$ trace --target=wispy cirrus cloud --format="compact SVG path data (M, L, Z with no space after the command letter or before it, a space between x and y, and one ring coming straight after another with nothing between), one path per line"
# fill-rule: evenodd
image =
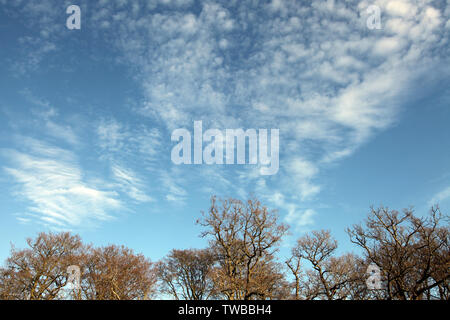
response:
M235 170L235 175L216 170L221 190L252 189L264 195L283 194L281 206L287 210L291 223L307 224L313 221L312 211L298 210L298 203L313 203L325 187L319 177L323 169L350 156L375 135L396 123L409 104L411 91L420 96L421 86L417 80L431 73L448 77L449 23L450 5L445 1L324 1L307 4L297 1L185 1L177 0L131 1L89 1L90 19L83 20L84 26L93 32L93 36L114 46L120 56L117 60L136 71L134 76L144 96L144 102L131 110L136 118L145 117L160 128L134 127L115 120L103 120L98 126L99 145L105 157L111 160L111 168L118 163L123 164L124 172L132 172L142 181L131 162L146 159L165 161L162 155L168 154L161 132L180 127L192 127L192 120L203 120L206 125L218 128L279 128L281 135L280 170L276 177L262 178L254 174L253 168ZM190 177L198 176L199 170L172 168L168 165L157 165L147 160L144 165L149 167L165 188L165 196L168 201L184 200L189 194ZM370 5L378 5L382 13L382 30L368 30L364 10ZM49 27L41 37L57 47L58 31ZM29 14L39 14L51 1L43 1L43 8L31 8ZM57 25L55 15L49 15L44 23ZM43 41L42 51L51 54L55 51L46 49ZM88 2L81 1L80 6L85 9ZM123 177L123 181L136 181Z
M137 156L144 157L146 161L154 160L157 155L160 154L162 147L160 131L156 127L150 128L142 125L131 127L114 119L110 119L108 120L101 120L96 129L97 133L99 147L106 152L105 156L118 157Z
M97 185L88 181L84 177L83 172L74 153L64 149L50 145L44 142L28 138L23 138L24 151L8 150L2 149L2 155L9 159L11 164L3 168L5 172L13 178L15 183L15 195L20 199L30 203L27 212L20 218L25 219L32 217L42 224L61 228L80 227L100 221L110 220L114 217L109 212L123 208L116 191L104 189Z
M313 224L314 224L314 219L313 217L318 213L312 209L301 210L294 205L293 205L288 209L288 213L284 221L294 226L297 231L300 231Z
M165 195L165 200L169 202L181 205L185 203L188 193L186 189L182 187L186 182L178 168L176 168L167 171L163 170L160 171L158 179L164 189L162 190Z
M45 125L47 134L53 136L54 138L61 139L70 144L74 145L78 145L80 142L78 137L71 127L72 126L57 123L51 120L46 120Z
M123 190L130 198L138 202L150 202L155 200L144 192L145 186L139 177L131 169L121 166L114 164L111 169L112 169L114 180L119 183L119 188Z
M155 128L150 128L142 126L135 126L131 128L127 125L114 119L100 121L96 129L97 139L97 144L101 150L100 158L109 162L110 169L112 173L112 178L117 184L118 188L136 202L150 202L156 200L148 194L147 182L142 179L148 179L145 173L155 170L155 160L159 154L161 149L161 139L159 130ZM138 168L139 173L133 169L133 166Z
M15 196L20 200L27 204L27 211L17 217L22 223L29 222L37 222L60 229L79 228L95 224L101 221L107 221L115 218L115 212L129 210L129 203L130 199L137 203L151 202L155 200L149 193L147 185L132 169L117 162L113 155L107 159L111 175L101 176L83 168L82 159L71 149L60 147L45 141L23 136L19 136L15 139L20 142L21 147L17 149L2 149L1 154L3 158L8 160L8 164L3 167L3 171L13 179L13 188ZM66 140L64 128L59 138ZM98 164L102 165L103 160L101 156L98 160Z
M433 206L450 199L450 187L448 187L435 194L429 202L428 204L431 206Z
M283 146L278 180L271 183L271 187L291 195L292 201L308 201L318 195L322 187L317 181L321 169L350 155L377 133L388 128L396 121L406 101L405 95L417 79L438 61L433 52L445 43L442 27L446 22L441 11L425 2L418 1L408 4L386 1L366 1L313 3L310 7L295 1L265 1L258 5L247 2L227 3L220 1L203 2L199 13L181 12L176 10L141 14L125 11L116 43L131 65L138 66L141 71L138 75L147 98L139 113L164 122L168 129L190 125L191 119L202 119L213 127L269 127L275 124L280 127ZM383 13L383 29L371 31L366 26L364 11L371 4L379 5Z
M39 130L43 130L44 134L72 145L78 145L80 142L78 136L70 125L63 123L58 117L58 109L56 106L52 106L48 100L37 96L29 89L25 87L20 93L25 99L28 102L32 105L31 111L35 117L35 122L39 128Z

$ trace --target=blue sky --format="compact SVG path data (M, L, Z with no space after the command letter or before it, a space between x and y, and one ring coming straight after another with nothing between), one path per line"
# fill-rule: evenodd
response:
M371 204L399 209L413 205L419 214L425 214L433 203L439 203L445 213L450 209L450 120L449 57L450 5L445 1L330 1L215 1L176 0L116 1L38 1L0 0L0 260L7 258L11 242L22 248L26 238L42 231L69 230L80 234L85 241L100 245L111 243L125 244L156 261L173 248L204 247L207 241L198 237L201 230L195 223L201 211L208 209L210 196L247 198L252 193L271 208L278 209L281 220L290 225L291 235L285 239L281 255L286 255L295 238L313 229L330 229L338 240L342 251L351 250L344 228L365 218ZM179 127L192 131L195 120L202 120L204 128L233 129L280 129L280 169L276 175L260 176L258 165L174 165L171 160L171 132ZM71 3L81 7L81 30L66 29L66 9ZM371 5L379 6L381 14L381 29L368 29L366 9Z

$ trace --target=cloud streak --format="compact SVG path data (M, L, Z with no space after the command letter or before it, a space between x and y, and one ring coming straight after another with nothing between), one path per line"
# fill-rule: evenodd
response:
M109 212L123 208L116 192L109 190L105 190L85 180L84 176L75 156L72 152L31 139L25 139L29 152L21 152L13 150L2 150L3 155L11 160L11 166L5 167L4 171L15 180L17 187L15 193L18 197L31 203L25 216L31 216L37 219L40 223L61 228L82 227L96 222L109 220L113 218Z
M450 187L448 187L443 190L439 192L435 195L432 198L429 202L429 205L432 206L448 200L449 198L450 200Z

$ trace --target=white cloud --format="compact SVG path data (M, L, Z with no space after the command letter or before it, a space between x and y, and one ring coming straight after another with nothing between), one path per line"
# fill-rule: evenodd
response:
M154 162L161 153L161 139L160 132L155 128L151 128L135 125L132 128L114 119L104 120L97 126L98 143L102 151L101 158L105 159L109 161L113 178L118 184L118 188L127 194L129 197L138 202L149 202L154 201L154 198L148 195L148 189L145 182L136 171L132 169L132 164L139 163L140 169L149 169L154 170L156 166Z
M56 138L61 139L62 139L67 142L74 145L79 144L79 141L77 136L74 132L70 126L65 125L61 125L49 120L49 121L46 122L46 129L47 129L46 133Z
M45 99L38 97L31 92L32 91L27 88L20 92L23 97L34 106L37 106L37 108L32 107L31 111L36 117L40 125L45 127L44 129L40 128L45 134L54 138L62 140L67 143L74 145L76 145L80 143L76 134L70 125L64 124L59 120L57 119L58 115L58 110L52 106L50 102Z
M296 198L300 201L309 201L318 195L322 186L317 182L323 166L349 156L376 134L392 125L399 117L408 90L422 90L414 84L426 72L443 73L441 57L435 55L447 44L449 28L444 29L449 10L449 3L438 2L434 8L430 1L342 1L314 2L306 7L301 1L274 0L262 6L256 2L244 1L219 2L207 0L196 10L190 10L193 1L167 0L147 1L147 9L121 0L112 5L107 1L91 4L95 24L110 23L108 34L122 55L121 59L138 71L135 77L142 86L146 101L138 109L139 114L151 118L170 131L180 127L192 127L192 120L203 120L205 124L218 128L271 128L276 125L280 130L280 170L276 179L262 181L252 175L254 170L242 170L250 188L268 189L270 185L288 199ZM113 159L141 154L146 150L156 158L161 149L159 132L130 128L112 119L104 122L98 127L99 145ZM168 171L160 174L169 201L186 198L187 191L177 173ZM368 30L362 13L371 4L380 5L383 30ZM48 29L50 42L53 29ZM48 24L55 24L50 15ZM38 7L30 12L42 12Z
M279 180L280 190L297 195L302 202L314 199L322 189L315 181L322 166L349 156L376 133L387 128L396 121L399 114L399 98L408 88L409 82L419 76L424 55L431 55L432 47L439 45L436 25L440 23L439 16L431 7L422 4L412 5L396 2L383 2L379 5L390 14L383 19L388 29L369 33L356 5L328 2L326 6L313 5L313 10L291 1L273 1L266 8L254 7L248 3L228 5L207 1L193 23L189 36L182 31L187 16L178 12L159 13L153 16L143 16L152 26L139 29L149 36L145 38L135 31L136 25L132 19L118 38L136 42L136 46L129 46L130 41L117 41L131 64L140 66L142 71L140 75L148 101L141 110L142 114L162 120L168 129L192 125L192 119L208 120L217 127L271 127L274 122L281 127L282 141L296 139L291 148L285 145L280 164L282 168ZM264 185L251 176L251 170L246 170L247 179L254 181L253 188L260 188ZM430 40L424 42L406 30L415 29ZM316 146L314 154L302 149L304 141ZM239 35L228 36L230 30L239 30ZM298 158L303 161L294 165ZM432 26L425 24L430 19Z
M374 47L374 53L378 54L379 55L391 55L396 52L400 50L404 47L404 43L402 39L401 38L393 37L385 37L377 41Z
M145 187L140 178L137 177L136 173L131 170L132 169L122 167L116 164L112 166L112 170L115 180L119 183L119 187L131 198L139 202L150 202L155 200L146 194L143 190Z
M416 15L417 11L417 7L411 3L407 1L391 1L387 3L386 8L387 12L392 15L396 15L404 17L412 17Z
M114 120L107 122L103 122L98 126L97 131L100 142L100 147L109 151L114 152L120 151L124 146L124 141L127 135L123 132L123 128L121 124Z
M173 202L179 204L184 204L188 194L186 190L182 186L185 182L178 167L173 169L169 171L163 170L165 169L160 170L159 175L159 181L163 188L161 191L165 194L165 199L170 202Z
M119 157L119 158L134 157L141 157L145 158L145 161L151 161L161 154L162 140L160 131L156 128L151 128L141 125L135 125L131 128L127 125L114 119L104 120L99 123L97 129L98 143L100 147L105 153L103 156L111 159Z
M310 209L302 210L297 209L294 205L289 209L288 214L285 218L286 222L295 226L296 230L300 230L303 228L313 224L315 222L314 221L313 217L317 214L314 210Z
M319 171L317 167L312 163L301 158L294 158L290 163L288 168L286 170L290 176L291 183L290 187L298 189L298 193L302 201L308 200L313 197L317 195L320 191L320 186L316 185L312 182L313 178L317 175ZM296 191L293 192L296 193Z
M448 187L446 188L435 195L432 198L429 202L429 205L432 206L448 200L449 198L450 200L450 187Z
M29 138L26 142L29 152L25 153L12 150L4 150L2 154L11 160L11 165L4 168L5 172L13 178L17 187L15 193L19 198L30 203L27 215L33 217L42 223L57 226L61 228L80 227L94 222L114 218L107 212L120 209L122 205L116 192L109 190L103 190L98 186L91 184L83 178L84 174L77 162L75 155L69 151L52 146Z

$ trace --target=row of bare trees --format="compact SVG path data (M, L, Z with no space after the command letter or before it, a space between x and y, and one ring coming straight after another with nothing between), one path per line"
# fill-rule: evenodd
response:
M13 246L10 256L6 261L6 266L0 269L0 299L14 299L47 300L67 298L74 299L101 300L145 299L151 296L155 291L156 275L153 266L149 260L142 255L136 254L130 249L122 246L111 245L106 247L97 248L83 244L79 236L68 233L41 233L34 239L27 239L28 249L16 250ZM69 277L67 269L71 266L78 266L82 271L79 283L79 290L67 289Z
M192 300L215 299L244 300L257 299L300 299L304 300L323 299L396 299L400 300L439 299L450 300L450 278L449 219L435 206L427 217L417 217L410 208L401 212L384 208L372 209L364 223L347 229L351 242L359 248L360 255L352 253L337 255L338 244L329 231L323 230L311 232L298 239L288 259L282 263L277 258L277 253L284 237L288 232L288 227L280 222L276 211L270 210L254 198L245 202L234 199L218 200L213 196L209 210L196 222L205 229L201 236L209 239L209 246L204 249L172 250L165 258L155 263L125 247L113 245L99 248L83 244L79 237L66 233L52 234L40 233L36 239L28 239L28 248L20 251L13 248L4 268L0 268L0 299L60 299L68 283L67 267L77 265L81 270L79 290L70 290L69 298L94 300L163 298ZM368 285L368 266L374 266L378 269L376 289Z

